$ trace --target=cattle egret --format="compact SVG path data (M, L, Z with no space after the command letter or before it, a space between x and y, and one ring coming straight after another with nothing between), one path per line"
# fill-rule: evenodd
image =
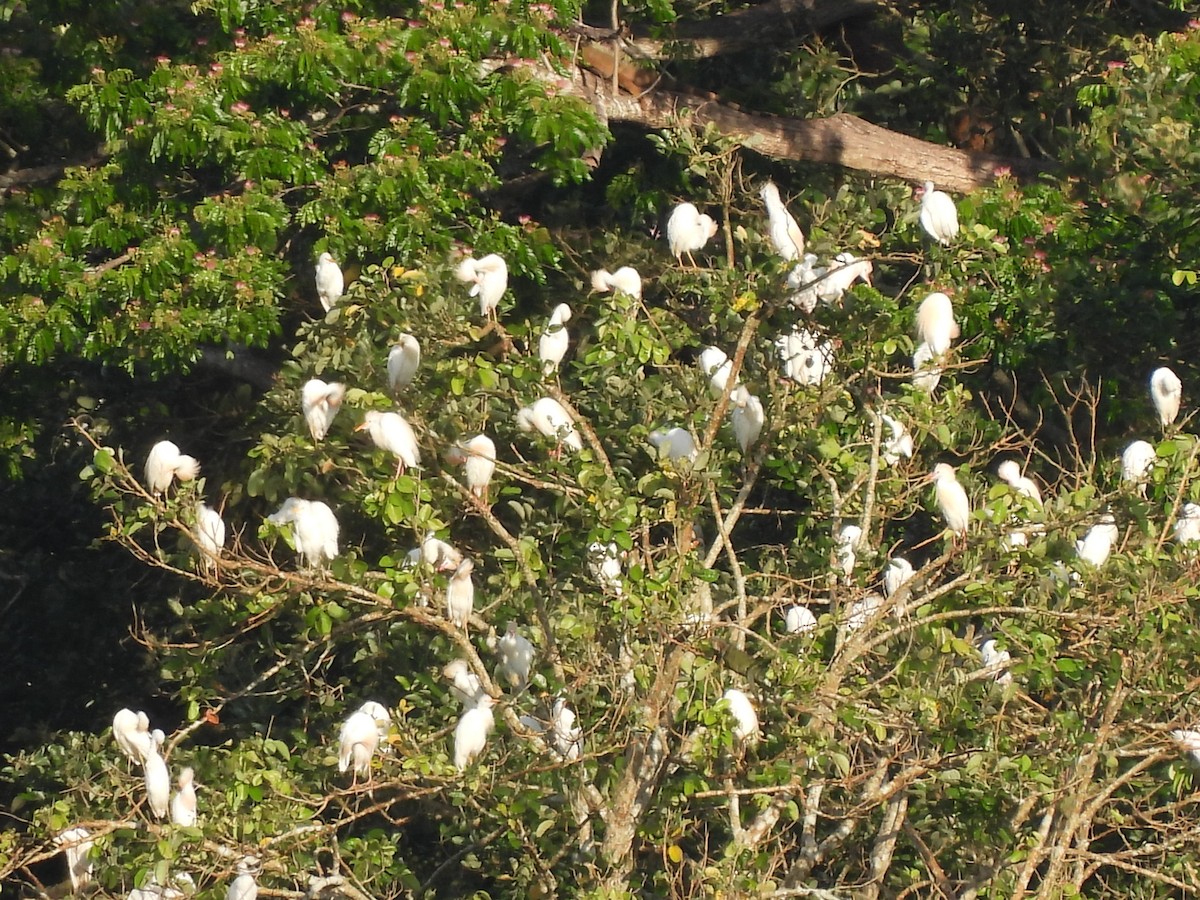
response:
M314 441L322 441L340 410L345 394L345 386L340 383L328 383L314 378L305 383L302 390L302 411Z
M1010 459L1001 462L997 468L997 475L1017 493L1022 496L1033 500L1037 507L1041 508L1043 504L1040 490L1035 482L1031 479L1022 475L1019 465L1015 460Z
M471 670L466 660L462 659L454 659L443 668L443 676L450 680L451 684L450 689L453 696L461 703L464 710L472 708L477 705L484 693L479 677Z
M338 555L338 522L330 507L322 501L310 501L290 496L267 521L275 525L291 524L294 545L303 562L311 568L318 568Z
M478 297L480 315L496 319L496 310L507 287L508 271L504 259L496 254L490 254L478 260L468 257L461 261L456 269L455 274L459 281L473 284L468 296Z
M692 252L702 249L710 238L715 235L718 227L715 221L706 214L701 214L693 204L685 202L675 207L667 223L667 236L671 252L676 258L678 263L682 265L682 257L686 252L692 267L697 267Z
M824 272L817 272L819 280L812 286L820 300L827 305L840 304L846 292L859 280L870 286L873 269L873 263L869 260L859 259L849 252L843 252L836 255Z
M882 585L885 598L890 598L914 577L914 568L908 560L902 557L891 557L888 562L883 574Z
M934 356L940 357L948 351L953 340L959 337L960 329L955 319L952 302L947 294L940 292L932 292L922 301L917 310L916 317L916 328L918 340L927 344Z
M1106 562L1119 536L1118 530L1112 515L1105 514L1089 530L1084 537L1076 542L1076 551L1079 558L1098 568Z
M882 414L881 418L889 433L884 439L880 453L889 466L896 466L902 458L912 458L914 451L914 444L912 436L904 424L898 420L886 414Z
M1179 378L1170 368L1161 367L1153 371L1150 380L1150 394L1159 418L1160 424L1164 431L1174 422L1178 415L1180 409L1182 394L1182 384Z
M803 232L782 201L777 187L772 181L768 181L762 186L760 194L767 210L769 222L769 237L774 250L786 261L791 261L804 256L805 240Z
M698 366L702 374L709 379L710 394L715 399L720 398L726 390L732 369L732 362L723 351L716 347L709 346L702 351L698 359ZM735 388L739 382L735 380L734 384Z
M352 778L369 777L372 758L381 741L386 740L392 719L384 706L376 701L368 701L346 719L340 730L339 737L338 770L341 774L353 768Z
M1143 440L1138 440L1131 443L1124 451L1122 455L1122 480L1136 486L1140 494L1145 495L1145 485L1152 467L1156 458L1156 451L1153 445Z
M1200 731L1184 729L1180 729L1171 731L1171 736L1183 751L1188 754L1193 765L1200 766Z
M594 291L603 293L610 291L614 291L628 295L637 299L642 299L642 280L637 270L628 266L624 266L611 273L603 269L593 272L591 278L592 287Z
M188 455L182 454L177 445L170 441L164 440L155 444L148 455L145 470L146 483L152 494L164 494L169 488L174 478L183 483L192 481L199 475L200 465L196 459Z
M165 762L159 754L156 746L146 756L143 762L144 783L150 809L154 817L161 819L167 817L170 795L170 776Z
M258 887L254 874L258 864L257 857L245 857L237 863L237 876L227 889L225 900L256 900L258 892Z
M758 397L753 395L743 386L739 386L731 395L732 409L731 418L735 436L743 454L756 442L763 428L765 416L763 406Z
M1006 666L1011 663L1011 656L1007 650L999 647L995 638L988 637L979 644L979 649L983 666L989 669L996 667ZM1003 685L1011 684L1013 679L1007 668L999 668L994 676L996 683Z
M459 771L463 770L481 754L485 747L487 739L494 727L493 708L496 702L490 695L484 694L476 706L463 713L455 729L454 742L454 765Z
M415 433L406 419L398 412L383 412L372 410L364 413L364 421L354 430L359 431L366 430L376 447L394 455L397 460L396 475L397 479L407 467L420 468L420 452Z
M474 585L471 577L474 566L473 560L464 559L458 566L448 580L446 593L447 617L456 626L466 632L474 603Z
M556 372L569 346L569 333L564 324L571 319L572 313L570 307L564 303L560 303L554 309L539 339L538 350L544 376Z
M815 630L817 626L817 618L807 606L793 604L785 610L785 626L788 634L806 634Z
M63 830L53 838L55 845L63 848L73 892L77 892L90 882L93 870L93 864L90 858L90 852L94 843L90 838L90 830L81 826Z
M939 244L947 245L957 236L959 229L957 209L953 200L945 193L935 189L933 181L925 181L923 190L919 218L919 223L928 235Z
M562 761L578 761L582 748L582 729L576 725L576 715L563 698L557 698L553 706L551 720L551 734L553 749Z
M932 394L939 382L943 370L940 366L934 365L935 355L928 342L922 342L915 349L912 360L913 369L912 384L918 389L928 394Z
M686 429L679 427L673 427L666 429L657 429L651 432L647 437L648 442L654 447L658 458L676 462L686 459L694 462L699 452L694 437Z
M792 269L787 278L787 285L794 292L787 298L789 304L805 313L811 313L818 303L819 297L815 283L827 270L823 268L816 268L818 257L812 253L804 255L800 263Z
M622 555L616 543L605 544L598 542L592 542L588 548L588 564L590 572L604 591L613 593L618 597L622 596L623 590L621 579L622 571Z
M150 729L149 717L142 711L137 712L124 708L115 713L112 726L114 738L122 751L131 762L142 765L147 755L156 747Z
M210 571L215 568L215 560L219 558L225 545L226 535L226 526L220 515L216 510L204 503L198 503L196 509L195 535L196 543L202 553L201 564L205 570Z
M395 344L390 348L387 360L387 368L389 388L393 395L400 393L410 385L414 379L420 364L421 352L419 341L412 334L402 333Z
M856 525L846 525L841 529L836 538L835 554L837 562L837 566L847 580L851 577L856 561L856 548L862 535L862 530Z
M1174 537L1177 542L1184 544L1195 543L1200 540L1200 507L1197 503L1189 502L1183 508L1174 528Z
M575 453L583 449L582 441L567 410L555 398L543 397L530 406L522 408L517 414L517 425L524 432L528 433L536 430L544 436L554 438L558 443L559 448L563 447Z
M728 710L734 721L733 736L741 744L749 744L757 741L759 734L759 721L754 707L749 698L742 690L731 688L725 691L723 698L727 705Z
M499 657L497 669L498 680L514 690L520 690L527 686L535 652L533 644L518 632L517 623L509 621L505 633L496 644Z
M448 543L440 539L431 531L426 534L419 549L419 560L437 571L454 571L464 560L463 553Z
M935 485L935 497L948 529L958 535L965 534L968 528L971 512L970 505L966 492L957 479L954 468L945 463L939 463L934 468L931 478Z
M315 270L316 285L319 298L325 312L329 312L341 297L344 291L344 278L341 269L330 253L324 252L319 255Z
M818 334L807 329L794 328L791 333L777 337L775 343L779 357L782 363L785 377L802 386L813 386L820 385L831 371L834 358L833 342L826 340L822 341Z
M464 465L466 487L486 504L490 482L496 467L496 447L491 438L484 434L480 434L453 447L447 454L448 461L456 465Z
M195 825L197 820L197 799L194 781L194 770L189 767L182 769L177 779L177 791L172 797L170 803L170 815L172 824L183 827L191 827Z
M847 633L853 633L860 629L875 615L882 605L885 599L878 594L872 593L850 604L847 612L846 627Z

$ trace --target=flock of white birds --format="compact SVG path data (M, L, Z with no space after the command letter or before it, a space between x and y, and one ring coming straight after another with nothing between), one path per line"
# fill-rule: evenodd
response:
M805 236L772 182L762 186L771 248L793 267L787 278L789 304L807 314L820 303L837 304L857 280L871 284L872 262L839 252L824 268L805 249ZM196 785L191 767L179 771L174 792L162 749L165 737L142 712L121 709L113 719L113 738L131 764L141 766L150 815L186 827L197 823ZM453 763L460 772L482 755L494 726L496 698L487 693L466 659L453 659L442 671L462 709L453 737ZM950 296L933 291L916 308L912 384L930 394L938 386L946 356L960 333ZM267 521L287 529L303 566L319 571L338 555L339 525L334 511L323 501L289 497ZM445 617L465 634L474 611L473 560L431 532L408 554L407 564L446 575ZM718 347L706 347L697 362L714 398L728 395L731 425L739 448L746 454L759 438L764 424L764 404L733 376L733 361ZM344 721L338 737L337 770L368 782L376 753L386 752L393 719L384 704L368 700ZM819 385L834 368L834 345L815 332L798 325L774 341L785 376L799 385ZM355 431L366 431L374 445L396 457L396 476L421 465L421 450L414 430L399 411L366 411ZM579 452L584 446L571 414L557 399L544 396L516 412L517 427L554 441L554 452ZM480 316L497 321L509 274L502 256L462 259L453 272L478 300ZM519 721L561 760L579 759L584 735L565 697L557 697L546 720L522 715ZM536 649L512 621L501 638L491 634L487 645L497 655L496 682L517 693L529 684ZM956 541L968 534L973 516L969 496L949 463L937 463L929 477L946 529ZM173 483L197 479L201 465L166 439L153 446L145 465L145 485L152 496L166 495ZM717 223L688 202L673 210L666 231L671 253L682 266L718 232ZM496 463L496 445L482 433L450 448L445 458L464 467L465 486L485 504ZM908 559L892 557L883 569L881 594L871 593L850 605L843 620L847 635L866 625L916 574ZM346 386L313 378L301 388L301 410L313 441L322 442L344 403ZM933 242L949 246L960 230L954 200L925 182L918 221ZM556 305L536 345L544 375L555 374L569 347L571 310L566 303ZM226 544L226 526L215 509L199 502L193 530L204 571L213 572ZM400 395L413 381L421 362L421 347L414 335L403 333L389 351L386 368L391 394ZM1095 568L1104 565L1119 536L1113 517L1104 513L1076 544L1077 557ZM1179 415L1183 385L1171 369L1159 368L1150 378L1150 394L1164 432ZM688 429L666 425L648 435L658 457L673 464L696 461L700 447ZM589 546L589 568L603 590L621 596L623 555L615 544ZM757 739L760 723L748 694L732 687L722 696L737 740L744 746ZM82 827L58 834L76 889L90 877L90 834ZM335 308L345 289L342 271L330 253L321 253L315 269L316 292L325 311ZM879 412L885 434L879 454L890 466L914 455L914 440L901 420ZM1142 491L1156 457L1154 445L1136 440L1122 455L1122 477ZM642 298L642 279L634 268L594 271L591 288ZM836 570L849 581L864 537L858 526L846 525L835 537ZM1000 462L996 475L1037 509L1043 504L1040 489L1014 459ZM1011 683L1011 655L985 632L978 642L979 653L999 684ZM254 900L256 858L244 857L228 890L228 900ZM1182 543L1200 542L1200 505L1187 503L1175 523L1175 538ZM818 628L817 616L809 607L794 603L783 611L787 633L806 634ZM130 900L182 897L190 889L185 875L174 887L152 883L130 893ZM1045 531L1039 523L1015 523L1006 540L1017 548ZM1178 743L1200 762L1200 731L1176 731ZM894 616L905 614L903 603L892 604Z

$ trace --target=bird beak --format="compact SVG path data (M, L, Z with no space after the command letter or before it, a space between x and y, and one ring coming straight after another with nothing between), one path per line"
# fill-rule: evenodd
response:
M368 426L366 422L364 421L354 428L354 432L359 432L365 430Z

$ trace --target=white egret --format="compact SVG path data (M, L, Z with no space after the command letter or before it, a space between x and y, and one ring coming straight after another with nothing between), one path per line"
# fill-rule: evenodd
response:
M934 356L939 357L948 351L953 340L959 337L960 329L954 317L953 305L949 296L941 292L932 292L922 301L917 310L916 317L916 329L918 341L928 344Z
M259 860L255 857L245 857L237 863L237 875L226 891L225 900L257 900L258 886L254 874L258 867Z
M1164 431L1174 422L1178 415L1180 408L1182 396L1182 384L1179 378L1170 368L1161 367L1154 370L1150 379L1150 394L1159 418L1160 424Z
M497 679L512 690L521 691L528 683L536 648L529 640L519 633L517 623L510 620L507 624L505 633L497 643L497 651L499 658L497 669Z
M565 324L571 319L572 311L566 303L560 303L554 309L539 339L538 352L544 376L556 372L569 346L570 336Z
M448 461L456 465L464 465L466 487L486 504L488 496L488 489L496 467L496 447L491 438L484 434L480 434L454 446L447 454Z
M794 604L785 609L785 627L788 634L806 634L815 630L818 624L816 616L807 606Z
M971 512L970 502L964 489L957 479L955 469L947 463L940 463L935 466L930 479L935 484L935 497L948 529L958 535L965 534L968 528Z
M447 616L451 623L466 632L470 617L473 611L475 587L471 577L475 565L469 557L460 563L448 580L446 594Z
M215 560L220 557L226 541L226 526L218 511L202 502L196 505L195 539L197 545L201 551L201 565L207 571L215 570Z
M437 571L445 572L455 570L464 560L462 552L448 543L436 537L435 533L430 531L425 536L419 549L419 560Z
M166 493L174 479L183 482L193 481L198 475L200 470L200 463L191 456L182 453L176 444L167 440L156 442L149 452L145 468L146 487L154 494Z
M155 743L151 734L149 719L145 712L135 712L127 708L123 708L114 715L112 727L114 737L120 749L132 763L142 764L146 756L154 749Z
M702 374L709 379L710 395L716 400L724 394L732 371L732 362L722 350L716 347L711 346L702 351L698 359L698 366ZM734 384L735 388L739 382L735 380Z
M769 237L774 250L786 261L791 261L804 256L805 237L797 222L782 202L778 188L773 182L768 180L761 188L760 195L766 207L769 221Z
M91 834L87 828L78 826L62 831L54 836L54 844L63 848L73 892L77 893L90 882L93 871L93 864L90 858L90 852L94 843L90 838Z
M883 574L882 583L885 598L890 598L914 577L914 569L910 562L904 557L892 557L888 561Z
M619 597L623 594L622 578L622 554L618 545L614 541L606 545L597 541L590 544L588 548L588 564L590 572L600 585L602 589Z
M497 702L490 695L484 694L479 700L476 706L463 713L455 729L454 742L454 765L459 771L463 770L482 753L486 745L487 739L494 727L494 719L493 708Z
M524 432L528 433L536 430L544 436L554 438L559 449L564 447L570 451L577 452L583 449L582 441L567 410L556 399L549 397L542 397L530 406L522 408L517 414L517 425Z
M820 300L827 305L840 304L846 292L859 280L870 286L873 269L873 264L870 260L860 259L847 251L837 254L820 276L813 287Z
M828 270L815 267L818 260L817 255L809 253L804 255L801 261L792 269L787 278L787 285L794 292L787 297L789 304L807 314L812 312L820 298L815 283Z
M943 370L940 366L934 365L935 355L928 342L921 342L915 349L912 360L913 372L912 380L913 386L927 394L932 394L939 382Z
M776 338L775 345L784 370L785 377L802 386L819 386L832 370L834 358L834 350L832 342L828 340L822 341L817 333L807 329L793 328L792 332Z
M551 719L551 734L553 749L562 761L574 761L580 758L582 747L582 729L576 725L577 715L567 704L564 698L560 697L554 702Z
M318 296L325 312L329 312L344 293L344 277L342 271L332 255L328 252L322 252L319 257L315 269L315 277Z
M881 418L889 433L883 440L880 453L889 466L896 466L902 458L912 458L914 451L914 442L911 434L902 422L886 414L881 414Z
M738 386L731 395L732 408L731 419L735 435L743 454L757 441L761 433L765 419L763 406L759 398L753 395L743 386Z
M345 394L345 386L339 382L327 383L323 380L314 378L306 382L302 389L302 411L314 441L322 441L340 410Z
M354 431L367 431L376 447L394 455L397 460L396 479L402 474L406 467L420 468L421 463L419 446L413 428L400 413L370 410L365 413L363 421Z
M1122 455L1122 480L1135 486L1140 494L1145 495L1145 484L1156 458L1156 451L1153 445L1143 440L1137 440L1128 445Z
M508 271L506 261L498 254L490 254L478 260L468 257L462 260L456 268L455 274L459 281L473 284L468 296L478 297L480 315L495 318L498 306L507 287Z
M267 521L275 525L291 524L295 548L305 564L312 568L318 568L338 555L338 522L330 507L322 501L310 501L290 496Z
M1190 502L1185 504L1174 526L1174 539L1181 544L1191 544L1200 541L1200 504Z
M945 193L935 189L933 181L925 181L922 195L919 223L928 235L939 244L947 245L957 236L959 229L957 209L953 200Z
M754 707L748 696L742 690L731 688L724 692L723 698L734 721L732 732L735 739L739 744L743 745L755 743L759 736L759 721Z
M862 536L862 529L855 525L845 525L836 536L835 549L835 555L838 567L846 579L850 579L856 563L856 552L857 546Z
M352 777L356 782L358 777L369 777L372 758L381 741L386 740L391 724L391 716L383 705L375 701L367 701L343 723L339 735L338 769L341 774L353 768Z
M710 238L716 234L718 227L716 222L706 214L701 214L693 204L684 202L675 207L667 222L667 237L671 252L676 258L678 263L682 265L682 257L686 252L692 267L697 267L692 252L702 249Z
M194 781L194 770L190 767L185 767L177 777L177 790L171 798L170 805L170 815L172 824L183 827L191 827L195 825L197 820L197 799Z
M1188 754L1193 765L1200 766L1200 731L1187 729L1178 729L1171 732L1171 736L1176 742L1181 750Z
M1119 536L1113 515L1107 514L1101 516L1097 523L1093 525L1082 539L1076 541L1076 551L1079 558L1098 568L1106 562Z
M393 395L398 394L408 387L414 379L419 368L421 357L421 349L418 339L410 333L402 333L395 344L390 348L387 360L387 368L389 388Z
M1015 460L1009 459L1000 463L997 468L997 474L1005 482L1019 495L1033 500L1037 507L1041 508L1043 504L1039 486L1031 479L1022 475L1019 464Z
M999 647L995 638L988 637L978 644L983 666L988 669L1001 666L1007 666L1011 661L1011 656L1007 650ZM1012 675L1007 668L999 668L994 677L997 684L1007 685L1012 683Z
M623 293L637 299L642 299L642 280L636 269L628 266L624 266L611 273L603 269L594 271L591 276L591 282L593 290L602 293L612 291Z
M654 448L659 458L665 458L673 462L686 459L694 462L699 452L694 437L686 429L679 427L672 427L667 429L657 429L648 435L647 440Z
M846 628L847 634L852 633L862 628L878 611L883 604L884 598L878 594L870 593L850 604L847 611Z
M156 746L146 756L143 763L144 784L150 809L154 817L161 819L167 817L170 795L170 775L165 762L159 753Z
M451 682L450 689L452 694L462 705L464 710L473 708L484 694L480 679L470 668L466 660L462 659L454 659L443 668L443 676Z

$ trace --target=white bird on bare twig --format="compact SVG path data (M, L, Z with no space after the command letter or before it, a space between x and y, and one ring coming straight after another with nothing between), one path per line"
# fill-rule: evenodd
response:
M381 741L386 740L391 724L391 715L383 705L375 701L367 701L343 723L339 735L338 769L342 774L353 768L352 778L369 777L372 758Z
M283 503L278 511L270 516L267 521L275 525L291 524L295 549L310 568L318 568L338 555L338 522L330 507L322 501L310 501L291 496Z
M174 479L183 482L193 481L199 475L200 465L196 459L181 452L178 446L170 441L164 440L156 443L148 454L145 470L146 484L152 494L165 494Z

